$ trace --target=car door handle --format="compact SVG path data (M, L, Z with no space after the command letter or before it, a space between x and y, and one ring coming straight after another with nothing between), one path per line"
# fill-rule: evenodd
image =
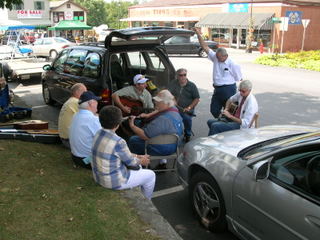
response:
M320 219L314 216L312 216L308 215L307 217L306 215L306 220L308 223L313 225L319 228L320 228Z

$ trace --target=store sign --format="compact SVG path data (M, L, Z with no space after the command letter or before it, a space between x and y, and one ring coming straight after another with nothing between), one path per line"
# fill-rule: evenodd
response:
M286 11L286 17L288 17L289 21L288 20L288 24L302 24L301 20L302 18L302 12L300 11Z
M272 23L281 23L281 18L277 17L273 17L272 19Z
M230 3L228 7L228 12L248 12L249 6L249 4L247 3Z
M288 27L289 19L288 17L281 17L280 30L283 31L288 31Z
M71 11L66 11L65 14L65 20L73 20L73 12Z
M43 11L39 10L17 10L17 17L18 19L29 18L42 18L42 15Z

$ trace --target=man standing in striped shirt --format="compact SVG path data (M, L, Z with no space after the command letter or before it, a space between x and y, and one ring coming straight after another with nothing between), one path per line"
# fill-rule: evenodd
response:
M122 120L122 114L120 109L114 106L106 106L99 112L99 120L103 128L95 135L92 147L92 162L91 162L94 180L99 184L106 188L118 190L127 189L140 186L143 194L146 198L151 199L155 183L155 174L152 170L142 169L140 165L146 166L149 164L150 160L148 155L137 155L131 153L124 139L118 136L115 132L118 128Z

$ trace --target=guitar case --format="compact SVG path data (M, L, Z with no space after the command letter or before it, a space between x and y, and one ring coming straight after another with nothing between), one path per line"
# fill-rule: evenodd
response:
M8 129L4 129L0 128L0 139L23 140L21 141L35 142L49 144L54 144L61 143L60 136L59 138L58 130L26 130Z
M0 122L6 122L13 119L19 119L30 118L32 113L32 109L30 108L18 107L14 106L10 106L10 101L8 84L6 84L4 88L0 88Z

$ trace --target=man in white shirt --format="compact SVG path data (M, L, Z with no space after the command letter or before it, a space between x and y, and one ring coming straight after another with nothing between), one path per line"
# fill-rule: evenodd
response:
M209 129L209 136L219 133L236 129L244 129L249 128L255 115L258 111L258 105L256 99L252 93L251 95L252 84L249 80L245 80L240 83L239 88L239 92L234 95L227 101L225 110L222 113L224 121L220 120L212 119L207 122ZM238 103L237 109L234 114L230 112L231 103Z
M195 31L197 35L199 42L201 46L205 51L208 55L209 60L213 62L213 84L214 90L211 101L210 111L215 118L218 118L221 112L221 109L225 106L226 102L230 97L236 93L236 82L242 80L242 75L240 66L234 63L228 56L226 49L222 48L218 48L215 53L212 49L210 49L201 36L200 30L196 28Z
M69 135L70 147L71 147L72 159L75 165L91 169L91 166L86 159L91 156L91 149L94 137L97 132L102 128L97 115L96 116L97 110L98 102L101 98L96 96L90 91L86 91L80 96L79 103L79 110L74 116L71 123Z

